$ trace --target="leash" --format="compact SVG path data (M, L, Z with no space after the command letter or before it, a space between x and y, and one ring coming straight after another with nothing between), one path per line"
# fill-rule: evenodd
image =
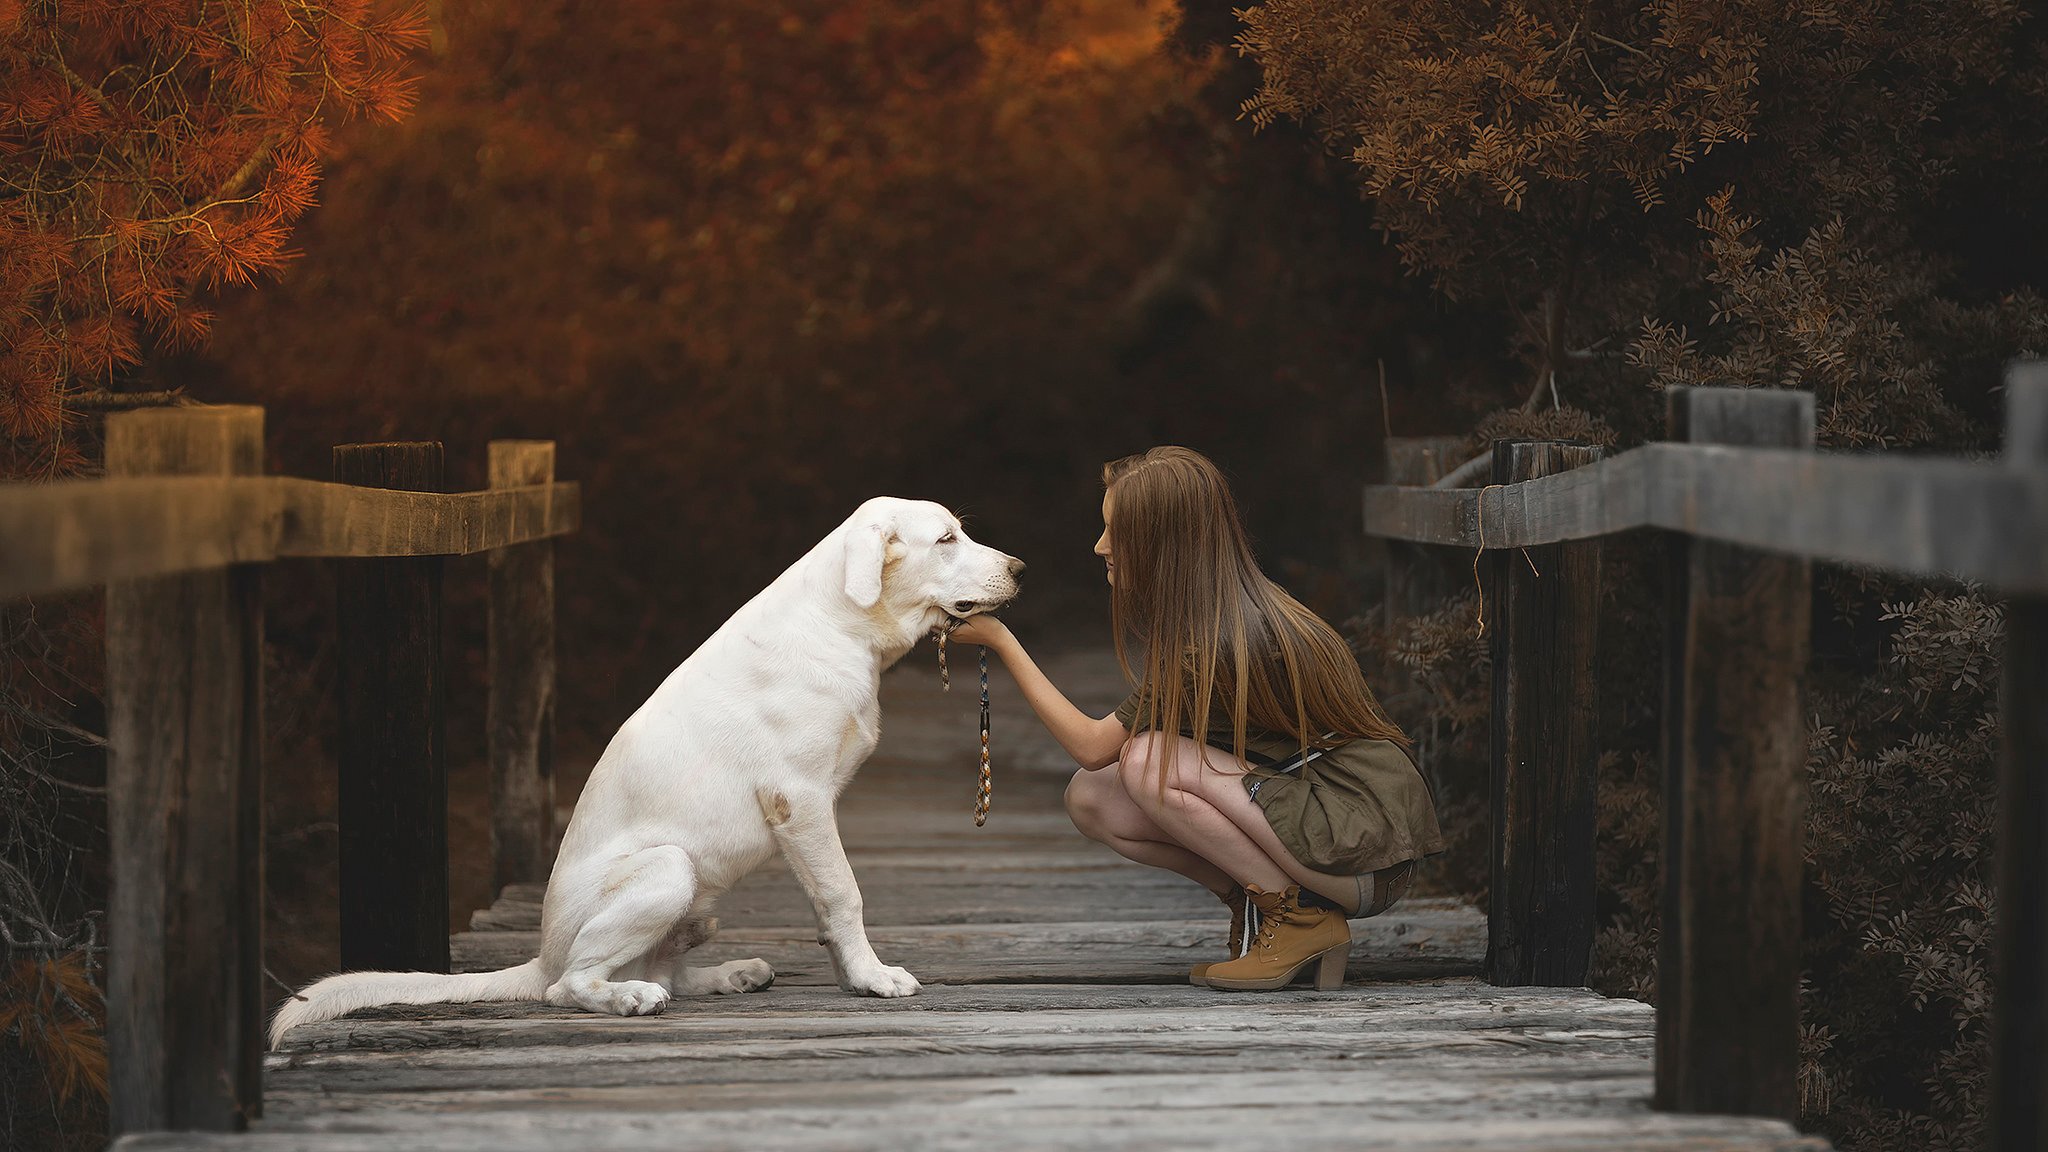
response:
M992 802L992 779L990 749L991 712L989 690L988 654L985 646L979 649L980 759L979 780L974 811L974 826L984 826ZM965 622L960 618L950 617L935 633L938 650L938 659L943 691L950 691L950 676L947 657L947 646L951 633Z

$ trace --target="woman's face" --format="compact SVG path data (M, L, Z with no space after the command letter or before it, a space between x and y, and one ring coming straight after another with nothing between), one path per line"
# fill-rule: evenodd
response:
M1112 498L1106 491L1102 504L1103 530L1092 550L1105 561L1107 581L1114 587L1115 581L1115 565L1111 549L1111 541L1109 527L1112 510Z

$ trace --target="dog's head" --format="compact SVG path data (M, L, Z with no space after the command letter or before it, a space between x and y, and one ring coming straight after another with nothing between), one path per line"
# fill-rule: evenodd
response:
M970 539L956 516L937 503L878 496L862 505L844 526L845 594L861 610L885 609L891 616L920 615L919 631L936 626L945 614L962 617L995 609L1015 597L1023 561Z

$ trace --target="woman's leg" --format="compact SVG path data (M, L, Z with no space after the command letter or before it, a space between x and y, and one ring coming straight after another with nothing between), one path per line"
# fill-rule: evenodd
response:
M1225 871L1182 846L1148 818L1127 793L1116 768L1077 771L1066 790L1066 807L1074 824L1084 836L1110 847L1129 860L1174 872L1201 884L1220 898L1226 898L1234 883Z
M1286 849L1241 781L1249 765L1230 754L1183 737L1168 739L1146 731L1133 737L1116 769L1128 800L1174 844L1186 847L1242 885L1278 892L1292 882L1332 900L1348 910L1358 901L1358 887L1355 878L1322 873L1304 865Z

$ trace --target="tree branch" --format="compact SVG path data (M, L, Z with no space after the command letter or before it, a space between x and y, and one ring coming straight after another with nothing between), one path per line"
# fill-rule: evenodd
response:
M75 410L89 412L110 412L159 407L182 406L189 402L183 387L168 390L144 392L115 392L105 389L72 394L67 400L67 405Z

